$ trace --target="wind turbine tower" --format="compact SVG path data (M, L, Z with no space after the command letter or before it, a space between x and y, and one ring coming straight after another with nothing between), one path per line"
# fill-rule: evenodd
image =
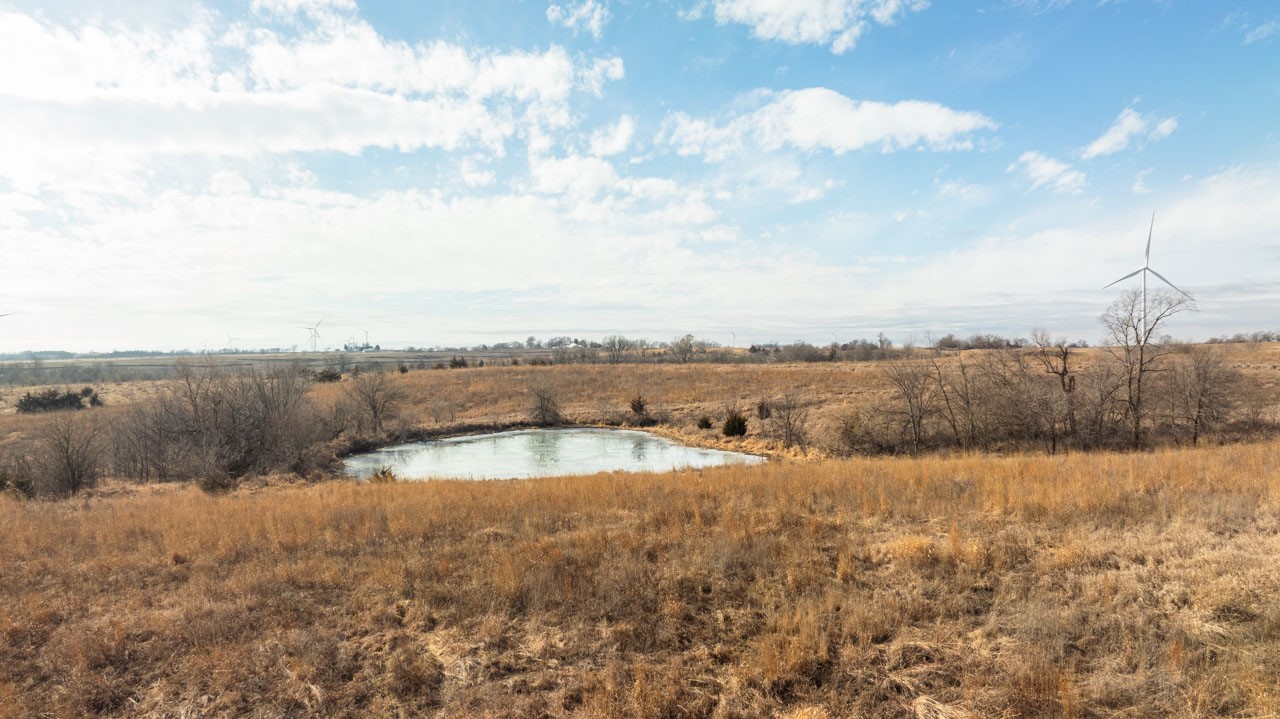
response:
M318 332L318 328L323 321L324 317L322 317L314 326L302 326L299 328L308 330L309 334L309 340L311 344L311 350L313 353L317 351L318 342L320 339L320 333Z
M1141 321L1142 336L1140 341L1145 344L1147 340L1147 274L1150 273L1176 291L1192 300L1190 295L1176 286L1166 278L1150 267L1150 253L1154 220L1154 213L1153 213L1146 246L1144 266L1106 285L1102 289L1106 289L1122 281L1139 274L1142 274L1141 296L1142 308Z

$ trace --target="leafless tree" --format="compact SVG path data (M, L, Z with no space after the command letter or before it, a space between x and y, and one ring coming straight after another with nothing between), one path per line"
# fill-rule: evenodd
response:
M692 359L695 348L695 341L692 334L687 334L682 337L675 338L668 346L668 351L675 361L681 363L687 363Z
M1044 442L1049 453L1056 453L1065 425L1065 404L1055 384L1050 381L1027 354L1019 349L1007 348L994 351L983 370L988 382L988 401L993 418L992 438L1015 442Z
M50 497L68 497L95 485L101 472L104 453L100 426L96 417L83 417L68 413L59 413L48 420L38 431L30 469L38 495Z
M1060 389L1064 397L1068 433L1074 435L1077 430L1077 424L1075 406L1076 375L1071 368L1072 349L1065 338L1052 339L1047 331L1040 329L1032 329L1031 340L1037 348L1035 356L1047 373L1057 377Z
M634 348L636 343L621 335L612 335L605 338L602 343L607 359L610 364L618 364L624 361Z
M308 398L310 382L299 367L278 367L266 370L251 369L233 374L214 364L182 366L177 381L150 401L133 407L113 428L114 459L117 472L147 479L205 476L210 473L223 473L231 477L277 469L300 471L308 461L310 449L318 442L331 437L334 430Z
M809 409L791 395L786 395L781 399L769 404L768 417L764 420L769 432L783 443L785 448L798 447L803 450L808 446L808 425Z
M385 372L365 372L354 378L345 388L345 393L360 410L363 419L367 420L369 428L376 433L382 432L385 420L389 418L399 404L404 400L405 394L390 374Z
M895 401L884 408L885 413L899 420L904 435L910 443L912 452L918 452L923 446L928 435L927 423L935 411L938 398L937 387L928 364L916 362L892 362L887 364L885 371L886 378L893 389Z
M1219 349L1203 346L1189 348L1187 356L1175 364L1169 373L1168 392L1171 423L1176 431L1180 430L1188 432L1192 446L1197 445L1202 432L1223 417L1229 405L1232 389L1238 383L1238 373L1226 364Z
M1120 365L1124 380L1126 414L1130 424L1130 437L1133 448L1141 447L1143 442L1143 428L1147 410L1144 384L1151 374L1163 370L1163 358L1170 353L1170 342L1157 340L1159 332L1170 319L1178 314L1195 308L1194 300L1182 294L1161 290L1148 293L1145 308L1141 293L1136 290L1127 290L1118 297L1102 315L1101 320L1108 333L1109 349Z
M939 402L939 410L957 445L966 450L980 440L979 423L979 394L975 375L962 354L957 354L954 371L940 361L944 352L937 342L931 342L931 352L929 362L930 377L934 384Z
M534 424L541 426L554 426L563 423L563 417L560 410L558 391L546 384L535 384L530 386L528 391L530 406L530 417Z

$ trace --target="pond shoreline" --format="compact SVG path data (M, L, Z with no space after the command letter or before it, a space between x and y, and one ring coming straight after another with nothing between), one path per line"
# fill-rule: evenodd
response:
M466 423L437 428L415 427L384 441L348 441L333 453L336 459L343 460L349 457L403 444L449 439L522 430L541 429L553 430L575 429L627 430L645 432L670 441L696 448L740 453L760 457L772 461L778 461L789 457L759 442L745 442L741 440L729 440L718 436L708 437L701 434L687 433L658 424L648 426L566 422L556 425L541 425L529 422L490 423Z
M731 449L698 446L642 428L562 425L553 427L514 426L495 431L438 433L429 438L405 438L372 450L348 454L342 462L344 473L364 479L386 469L405 479L457 478L462 479L513 479L594 474L601 472L661 472L742 464L757 464L769 461L770 456Z

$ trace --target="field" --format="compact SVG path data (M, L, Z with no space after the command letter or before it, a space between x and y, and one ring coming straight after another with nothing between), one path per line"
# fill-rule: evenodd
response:
M655 476L604 476L516 482L328 483L209 496L191 487L113 487L80 501L0 503L4 582L0 589L0 704L10 716L485 716L947 716L1273 716L1280 708L1280 565L1280 443L1206 449L1061 457L872 459L782 464Z
M693 425L697 416L788 394L804 398L816 435L847 406L883 400L887 390L879 363L778 365L603 365L418 371L392 375L403 397L398 424L439 432L524 421L529 386L554 386L567 417L584 423L611 423L642 393L665 420L659 430L704 444L765 451L780 459L765 465L653 475L609 475L524 481L365 484L280 477L248 479L231 493L208 494L187 483L139 484L115 478L62 502L0 498L0 717L388 716L667 717L1268 717L1280 710L1280 440L1136 452L961 454L838 459L820 445L786 452L753 415L747 438L727 439ZM1254 404L1274 412L1278 377L1273 347L1229 348ZM114 385L100 416L113 419L165 387L164 381ZM20 442L48 417L6 414L0 422L0 444ZM310 389L321 407L339 401L346 380Z

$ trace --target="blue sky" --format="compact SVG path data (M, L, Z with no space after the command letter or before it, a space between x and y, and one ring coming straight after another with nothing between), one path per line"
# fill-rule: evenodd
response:
M0 2L0 311L0 351L302 345L307 325L324 315L323 343L336 346L356 335L390 346L488 343L536 336L625 334L663 340L687 332L724 342L778 341L981 332L1025 334L1033 327L1094 342L1101 335L1097 318L1117 291L1098 288L1139 266L1151 213L1155 214L1152 266L1197 296L1200 312L1180 317L1170 332L1191 339L1274 327L1280 296L1280 10L1273 2L1002 0L959 4L910 0L761 0L412 3L300 0L206 3Z

